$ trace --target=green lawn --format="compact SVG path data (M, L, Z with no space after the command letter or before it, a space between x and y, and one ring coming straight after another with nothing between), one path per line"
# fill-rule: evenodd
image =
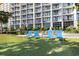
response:
M43 38L38 39L32 38L23 37L19 37L15 35L7 35L3 34L5 35L0 35L0 56L79 56L79 39L65 39L68 41L60 43L60 40L59 42L57 38L54 42L49 41L51 40L45 40L48 38L44 38L44 40L41 39ZM36 40L38 41L35 41Z

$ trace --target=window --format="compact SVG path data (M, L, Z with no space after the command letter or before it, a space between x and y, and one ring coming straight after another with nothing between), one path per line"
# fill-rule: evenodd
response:
M15 7L15 10L19 10L19 7Z
M41 18L39 18L34 21L37 23L41 22Z
M41 10L40 6L39 8L35 8L35 12L39 12Z
M63 5L64 7L69 6L70 6L74 3L64 3Z
M29 8L33 7L33 3L27 3L27 8Z
M50 10L50 6L43 6L43 10Z
M39 6L41 4L39 3L35 3L35 6Z
M63 13L65 14L68 13L72 13L73 11L73 9L69 8L67 9L63 9Z
M62 20L60 16L59 18L57 15L57 17L53 17L53 21L61 21Z
M53 16L54 15L58 15L60 13L59 10L54 10L56 11L52 11Z
M52 8L54 9L55 8L59 8L59 4L53 4Z
M35 17L40 17L41 15L41 13L37 13L36 12Z
M15 16L15 19L20 19L20 16Z
M63 17L65 21L66 20L72 20L73 19L73 15L68 15L70 16L65 16Z
M33 15L27 15L27 18L33 18Z
M49 22L50 20L50 18L43 18L43 22Z
M22 15L22 19L23 17L25 20L26 16L27 15Z
M26 5L22 5L21 7L22 9L26 8Z
M79 20L79 12L77 15L77 19Z
M43 16L50 16L50 12L43 12Z
M21 12L22 14L26 14L26 10L22 10Z
M32 13L33 11L33 9L27 9L27 13Z

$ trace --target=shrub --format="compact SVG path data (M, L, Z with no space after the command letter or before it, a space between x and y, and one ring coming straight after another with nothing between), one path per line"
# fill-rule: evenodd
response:
M45 28L45 30L49 30L49 28Z
M62 30L62 27L53 27L52 30Z
M16 30L16 31L18 35L23 34L24 34L27 29L25 26L22 26L22 27Z
M45 31L45 28L43 27L39 29L42 31Z
M29 31L33 29L34 28L30 27L26 29Z
M77 33L78 32L76 28L72 26L70 26L66 28L65 32L73 33Z

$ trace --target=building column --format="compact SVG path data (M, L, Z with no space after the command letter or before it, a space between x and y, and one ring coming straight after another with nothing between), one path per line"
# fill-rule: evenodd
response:
M74 16L74 20L73 18L74 23L74 27L77 28L78 27L77 24L77 11L75 7L75 2L74 4L74 14L73 12Z
M35 3L33 3L33 28L35 28Z
M21 17L21 4L19 4L20 10L20 29L21 27L21 20L22 22Z
M63 30L64 26L63 15L63 3L60 3L61 5L60 4L61 8L61 22L62 26L61 26Z
M10 21L11 23L11 18L9 18L8 21L8 29L11 30L11 26Z
M28 27L27 20L27 3L26 6L26 24L25 22L26 27Z
M42 13L43 15L42 8L42 2L41 4L41 28L43 28L43 22Z
M50 28L54 27L53 26L53 24L52 17L53 19L52 14L52 3L50 3L50 11L51 9L50 17L51 15L50 20Z

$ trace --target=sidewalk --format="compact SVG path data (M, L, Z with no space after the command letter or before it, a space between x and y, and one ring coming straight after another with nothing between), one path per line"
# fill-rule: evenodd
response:
M63 33L63 38L79 38L79 33ZM22 37L26 37L28 35L18 35L16 36ZM47 37L47 35L43 35L43 37Z

